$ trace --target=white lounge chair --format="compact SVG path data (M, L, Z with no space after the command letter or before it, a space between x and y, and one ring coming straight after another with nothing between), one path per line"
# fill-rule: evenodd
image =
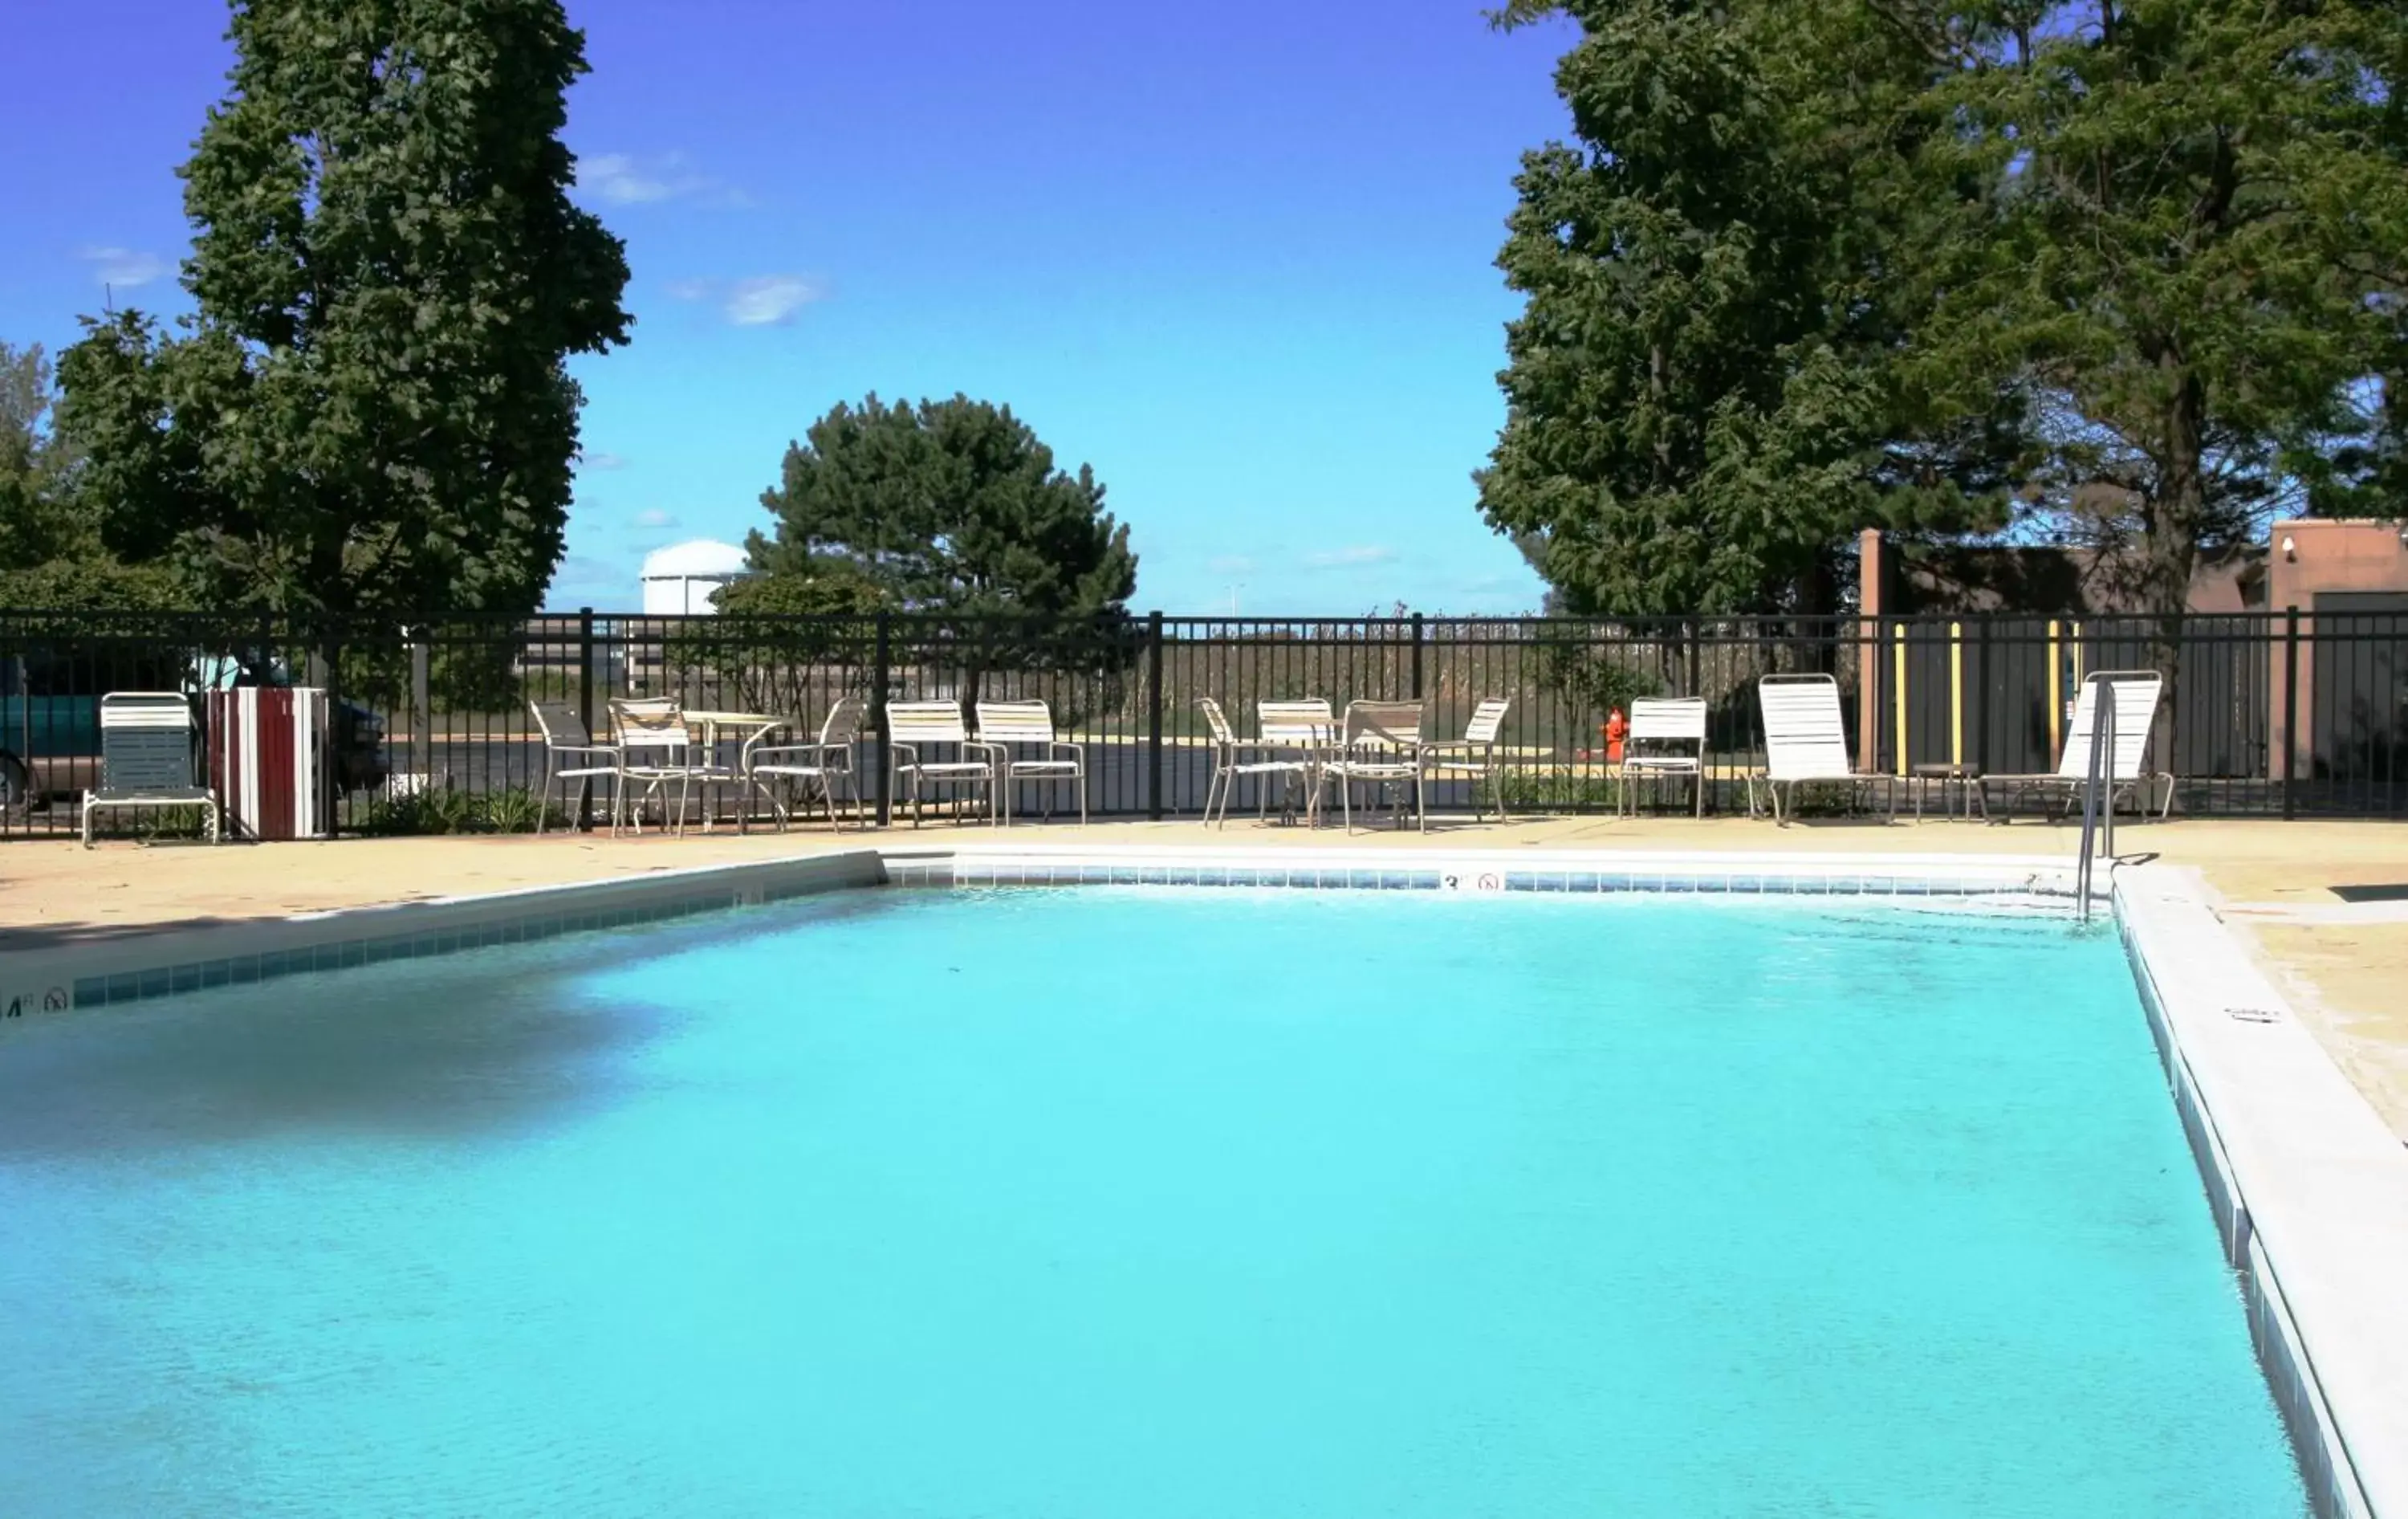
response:
M895 791L904 793L907 783L915 828L922 823L923 787L956 786L986 789L990 823L997 821L995 795L998 765L992 750L982 749L965 723L959 703L953 701L890 702L885 709ZM953 747L960 757L951 761L929 758L927 751L942 747Z
M1204 821L1223 828L1237 779L1253 777L1257 782L1258 820L1268 818L1268 780L1278 776L1290 790L1303 790L1309 783L1314 756L1285 743L1240 739L1217 701L1201 697L1196 703L1206 718L1212 749L1211 767L1204 808Z
M1511 705L1510 698L1487 698L1478 703L1461 738L1430 740L1422 747L1425 783L1450 779L1470 780L1474 784L1473 811L1478 816L1477 784L1484 780L1493 789L1498 823L1507 820L1502 797L1501 770L1496 757L1497 742Z
M1789 674L1762 677L1757 685L1767 749L1766 781L1776 823L1787 824L1781 806L1783 786L1790 790L1791 813L1795 811L1795 788L1801 782L1842 782L1860 787L1868 778L1856 772L1850 761L1837 682L1828 674ZM1750 782L1751 814L1755 811L1753 777Z
M1013 794L1016 782L1071 783L1076 788L1082 826L1087 822L1087 786L1083 745L1057 738L1048 704L1041 699L976 703L977 743L996 754L1002 784L1002 823L1009 827L1013 811ZM1038 749L1038 757L1014 758L1016 749ZM1050 819L1050 793L1039 793L1047 796L1044 815Z
M1625 756L1618 769L1617 811L1636 812L1634 778L1648 775L1688 775L1693 779L1694 801L1693 815L1702 816L1703 764L1707 732L1708 704L1702 697L1633 699L1628 715ZM1685 752L1663 750L1640 752L1640 745L1689 746Z
M544 777L538 791L538 835L545 832L553 785L559 784L565 807L571 780L586 784L598 778L609 778L612 785L609 807L615 819L618 786L622 765L619 748L595 742L576 708L565 702L529 701L530 709L544 741Z
M2034 792L2063 796L2070 805L2078 803L2088 779L2093 738L2099 716L2098 692L2103 684L2114 690L2113 766L2102 766L2110 781L2110 801L2117 795L2134 795L2141 817L2147 818L2151 792L2161 781L2164 794L2157 816L2161 820L2170 813L2175 781L2172 773L2144 771L2157 709L2162 694L2163 677L2157 670L2097 672L2085 679L2055 773L2039 775L2002 775L1985 777L1980 784L2004 787L2011 801L2017 795Z
M1390 785L1412 784L1415 814L1422 831L1426 832L1421 729L1426 705L1422 701L1377 701L1357 699L1347 704L1342 738L1335 753L1318 766L1315 804L1318 808L1320 789L1336 783L1348 834L1352 833L1351 798L1354 784L1372 784L1374 800Z
M96 808L194 807L204 809L209 842L219 842L222 829L221 807L215 792L196 781L195 724L190 699L177 693L108 693L99 698L100 786L84 792L79 821L82 847L93 847Z
M800 787L806 801L814 786L818 789L832 828L841 827L834 794L838 780L846 785L848 805L857 810L859 796L853 750L864 724L866 709L861 697L844 696L832 706L812 742L771 746L763 742L773 728L755 735L745 745L741 762L744 777L768 797L782 833L792 811L777 793L780 781Z

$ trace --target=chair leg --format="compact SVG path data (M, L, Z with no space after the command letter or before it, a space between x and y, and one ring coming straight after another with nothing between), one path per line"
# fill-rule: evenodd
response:
M1702 819L1702 809L1704 777L1701 764L1694 778L1695 799L1692 816Z

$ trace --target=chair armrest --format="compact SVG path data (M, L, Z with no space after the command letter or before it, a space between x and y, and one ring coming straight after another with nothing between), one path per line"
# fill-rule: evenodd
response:
M547 747L548 754L553 756L586 755L598 755L616 760L621 757L622 752L618 746L594 744L590 745L559 745Z
M908 763L915 765L919 762L918 744L901 740L890 740L889 747L894 763L899 767Z
M1049 757L1065 754L1083 765L1083 742L1067 740L1054 740L1049 744Z

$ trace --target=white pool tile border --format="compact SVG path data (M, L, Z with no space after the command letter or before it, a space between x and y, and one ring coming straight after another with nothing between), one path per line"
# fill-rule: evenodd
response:
M2253 1340L2288 1428L2317 1514L2337 1519L2408 1516L2408 1153L2211 909L2209 893L2194 872L2163 865L2117 869L2113 889L2120 926L2175 1101L2248 1308Z
M1416 847L1081 846L961 840L872 847L590 882L146 933L0 957L0 1042L20 1016L108 1006L210 987L633 924L852 887L1113 883L1269 888L1836 897L2065 910L2072 895L2071 866L2061 856L1494 850ZM2211 910L2205 887L2187 870L2147 865L2115 871L2112 899L2169 1082L2247 1307L2253 1338L2322 1519L2408 1519L2408 1154Z

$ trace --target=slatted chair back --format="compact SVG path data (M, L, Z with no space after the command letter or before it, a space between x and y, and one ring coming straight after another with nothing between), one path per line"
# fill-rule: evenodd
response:
M556 701L531 701L530 705L536 723L549 748L594 748L594 742L581 716L573 705Z
M1197 699L1196 704L1204 715L1213 743L1224 748L1233 747L1237 741L1234 729L1217 700L1208 697Z
M691 748L693 738L679 703L667 698L613 698L609 704L620 748L632 753L640 751L681 754Z
M1487 698L1478 703L1465 729L1464 741L1469 745L1489 745L1497 742L1511 704L1510 698Z
M1001 745L1023 744L1052 744L1057 738L1048 704L1042 700L986 701L976 703L978 736L982 741Z
M1703 744L1707 730L1708 704L1701 696L1678 698L1641 698L1633 700L1628 715L1628 740L1635 741L1694 742Z
M1350 702L1345 712L1344 745L1349 751L1360 748L1411 750L1418 747L1426 703L1418 700L1403 701L1357 700Z
M101 698L99 720L102 754L102 792L122 795L190 791L196 786L194 741L195 726L188 698L174 693L108 693Z
M888 737L893 742L916 745L962 744L971 741L959 703L953 701L890 702L886 708Z
M1836 681L1828 674L1769 675L1758 681L1758 694L1766 740L1768 775L1775 781L1847 779L1853 777Z
M1337 724L1328 700L1319 698L1287 701L1258 701L1257 709L1260 738L1264 744L1315 748L1330 743L1335 737Z
M843 696L835 703L823 722L818 738L819 744L827 747L848 747L858 739L866 724L867 707L862 697Z
M2145 761L2155 714L2162 693L2163 678L2157 671L2117 671L2095 673L2084 681L2057 772L2061 779L2078 781L2087 781L2094 729L2098 721L2098 691L2102 684L2113 688L2114 703L2113 781L2139 780Z

